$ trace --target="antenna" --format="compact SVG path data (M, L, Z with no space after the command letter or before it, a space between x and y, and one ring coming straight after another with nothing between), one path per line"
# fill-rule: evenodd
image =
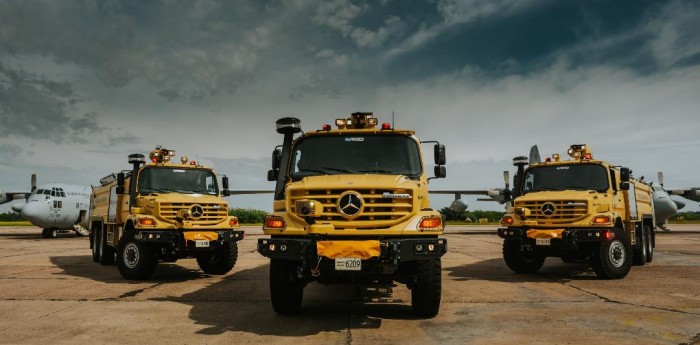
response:
M394 111L392 111L392 129L395 129L394 116Z

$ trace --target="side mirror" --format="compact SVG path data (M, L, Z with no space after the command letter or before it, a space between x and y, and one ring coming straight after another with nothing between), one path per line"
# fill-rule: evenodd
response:
M445 165L446 163L446 151L445 146L440 144L436 144L434 147L434 154L435 164L438 165Z
M445 166L441 165L439 165L434 167L434 172L435 178L445 178L446 176L446 170Z
M281 163L281 159L282 153L281 149L277 148L278 149L273 150L272 155L272 169L274 170L278 170L280 167Z
M121 172L117 174L117 181L116 194L121 195L119 194L124 194L125 190L125 186L124 188L125 182L125 176L123 172Z
M621 182L620 187L621 190L626 190L624 191L630 190L630 186L629 182Z
M620 176L621 182L626 182L630 180L631 172L631 171L629 168L623 167L620 170Z
M280 170L274 169L273 170L269 170L267 174L267 180L270 181L276 181L278 177L279 171Z
M222 195L225 197L226 197L230 196L229 185L229 181L228 177L224 175L222 178L222 187L223 187L222 191Z

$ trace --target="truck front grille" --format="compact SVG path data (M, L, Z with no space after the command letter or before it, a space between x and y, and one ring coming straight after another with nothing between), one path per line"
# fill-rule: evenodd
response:
M292 190L289 194L289 208L293 214L298 214L295 205L297 200L314 200L321 203L323 210L320 217L315 217L316 221L331 224L337 229L385 229L408 219L413 212L413 202L414 198L413 191L409 189L397 189L393 190L383 189L363 189L351 190L360 194L364 202L363 209L356 217L348 217L343 215L338 208L338 200L342 194L350 190L344 189L320 189L318 190ZM409 198L384 198L383 193L396 194L408 194Z
M174 223L177 222L177 214L179 210L190 210L195 205L199 205L203 208L203 213L201 217L195 220L190 220L196 224L205 225L214 225L225 220L228 214L228 212L226 204L210 203L201 203L197 204L191 203L161 203L159 206L159 213L161 218Z
M541 223L548 223L553 224L575 222L583 219L589 214L587 200L547 200L545 201L516 201L514 207L523 207L529 209L531 213L529 216L525 217L526 220L535 220ZM550 204L554 206L554 212L550 215L543 213L543 206L546 204Z

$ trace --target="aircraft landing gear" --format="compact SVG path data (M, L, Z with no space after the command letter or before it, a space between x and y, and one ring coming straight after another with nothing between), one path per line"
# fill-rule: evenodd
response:
M47 228L42 230L42 238L56 238L58 234L58 229L54 228Z

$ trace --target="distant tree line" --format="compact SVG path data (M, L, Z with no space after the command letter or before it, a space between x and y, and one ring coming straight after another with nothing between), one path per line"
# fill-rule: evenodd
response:
M229 215L236 216L241 224L260 224L264 222L264 219L267 212L265 211L253 209L235 208L229 210Z
M461 221L474 222L476 223L484 219L489 222L499 222L506 212L500 211L486 211L478 210L472 211L456 212L452 210L448 207L445 207L438 211L443 215L443 218L447 221Z
M700 220L700 212L696 211L694 212L680 212L673 216L668 218L671 221L696 221Z
M7 213L0 213L0 221L5 221L3 222L12 221L23 221L24 219L21 215L21 214L14 212L9 212Z

